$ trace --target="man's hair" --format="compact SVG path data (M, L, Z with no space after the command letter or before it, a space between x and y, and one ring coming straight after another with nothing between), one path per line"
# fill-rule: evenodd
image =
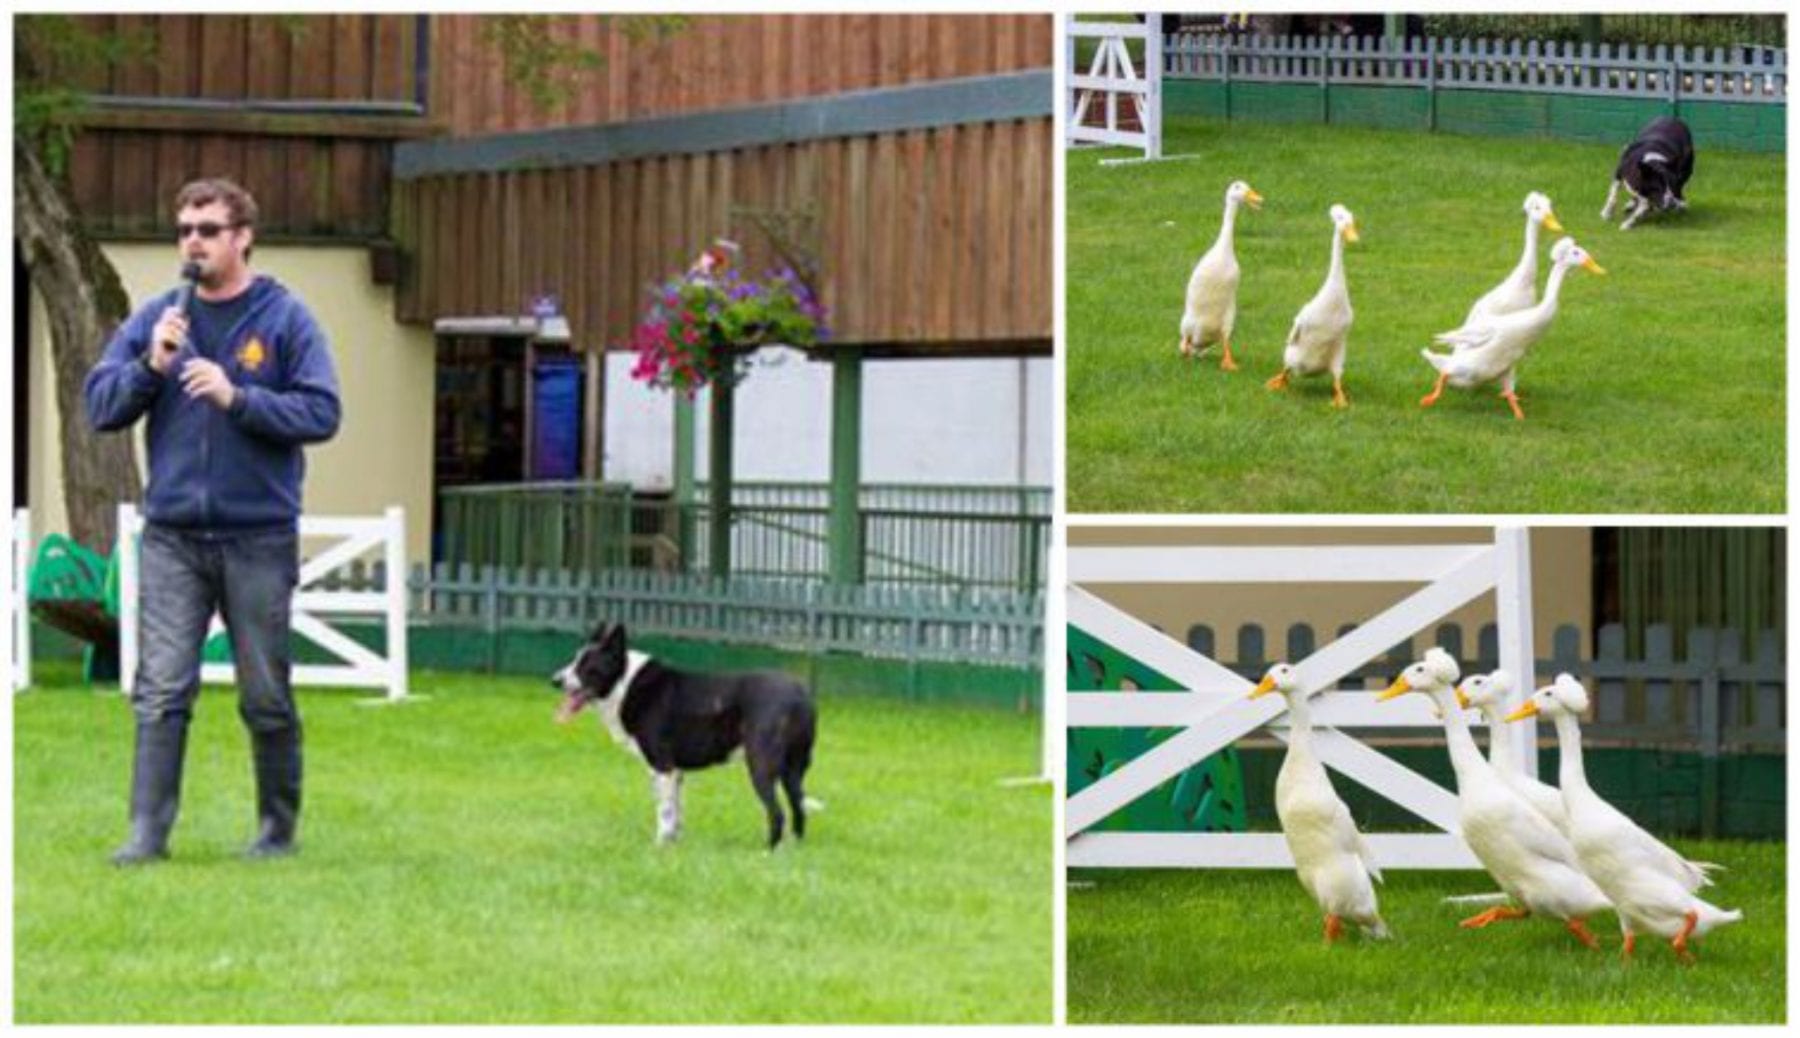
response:
M175 198L176 211L192 207L208 205L217 202L225 204L234 225L255 227L258 215L258 207L252 195L238 184L226 178L206 178L189 182L180 189Z

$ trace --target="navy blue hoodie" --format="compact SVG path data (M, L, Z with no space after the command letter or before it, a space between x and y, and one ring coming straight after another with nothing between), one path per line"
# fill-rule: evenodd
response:
M305 444L323 442L335 434L341 418L337 382L325 336L304 305L272 278L256 276L239 319L218 341L199 341L199 322L190 322L192 343L184 347L166 376L156 374L142 361L161 313L176 302L177 290L160 295L138 309L118 330L83 386L89 421L99 431L123 430L147 413L147 443L150 471L144 510L149 521L170 526L205 529L294 526L300 513ZM178 375L182 365L194 354L219 363L239 391L229 410L184 395Z

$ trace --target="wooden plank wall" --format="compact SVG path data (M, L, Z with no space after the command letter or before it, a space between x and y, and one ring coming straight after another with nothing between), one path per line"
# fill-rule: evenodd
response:
M415 15L356 15L96 14L79 16L76 21L91 32L144 40L149 54L84 78L81 86L99 94L244 100L353 99L409 102L414 100Z
M457 136L622 121L933 80L1049 67L1054 60L1053 18L1049 15L833 15L694 16L666 39L629 41L614 16L567 15L556 22L560 38L605 56L605 66L593 74L591 88L578 91L567 108L554 112L535 112L522 92L506 83L492 48L482 44L478 15L438 15L432 31L431 111Z
M163 127L148 119L90 127L79 136L69 171L75 197L93 234L112 237L152 235L166 231L172 220L170 201L181 184L200 175L230 175L257 196L266 237L373 236L386 229L391 138L358 134L267 132L243 123L223 132ZM329 15L285 16L116 14L83 16L78 20L93 32L124 34L147 42L148 55L86 78L80 85L90 92L120 96L245 101L344 100L406 102L414 100L415 18L410 15Z
M733 207L816 208L821 218L823 293L836 341L960 353L1049 349L1052 330L1052 123L1042 118L975 124L687 156L661 157L581 168L426 177L395 183L395 236L407 258L397 303L401 320L423 322L446 316L521 315L534 295L550 291L561 297L579 348L623 346L653 284L682 269L713 238L727 235L746 245L745 267L760 273L774 260L765 240Z

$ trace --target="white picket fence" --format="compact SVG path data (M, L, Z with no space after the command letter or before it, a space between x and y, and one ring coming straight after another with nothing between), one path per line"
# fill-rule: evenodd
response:
M29 510L21 508L14 511L10 535L11 593L8 599L10 604L7 627L9 634L8 660L12 688L16 693L30 686L32 662L29 599L29 570L32 562L33 546Z
M329 664L295 664L292 673L293 685L381 688L390 702L407 698L407 602L404 509L392 506L382 516L358 517L303 516L298 524L301 541L323 539L335 541L302 562L292 609L292 631L340 660ZM142 514L131 504L119 508L121 685L128 692L136 675L140 598L140 538L145 523ZM312 587L371 551L380 551L381 587L373 590L329 590ZM385 657L331 626L328 618L370 617L381 617L387 642ZM203 682L231 682L234 676L231 664L209 663L202 667ZM224 629L216 615L207 634L209 639Z
M1065 129L1068 145L1095 144L1140 148L1146 161L1162 158L1161 82L1164 66L1159 15L1149 14L1143 23L1082 22L1069 15L1065 40L1070 110ZM1086 75L1075 72L1076 39L1097 38L1100 44ZM1132 105L1140 130L1128 130L1120 126L1120 100ZM1085 126L1092 105L1097 99L1104 108L1104 126ZM1141 72L1133 63L1127 41L1140 41L1145 49Z
M1336 688L1336 681L1437 620L1491 590L1495 594L1501 665L1514 674L1531 674L1533 656L1528 535L1524 529L1499 528L1490 543L1452 545L1227 547L1071 547L1068 551L1068 623L1186 686L1186 693L1067 693L1068 727L1177 727L1186 729L1069 798L1065 809L1068 866L1291 868L1292 858L1281 833L1193 833L1089 832L1099 821L1216 752L1262 729L1285 742L1285 704L1279 697L1247 698L1253 683L1114 606L1081 586L1105 584L1280 584L1304 593L1310 586L1333 583L1397 583L1425 585L1295 665L1304 687L1314 694L1315 747L1327 766L1387 798L1441 831L1430 833L1366 833L1367 841L1382 868L1474 869L1478 864L1458 834L1456 795L1339 729L1442 728L1422 696L1376 705L1369 690ZM1535 722L1523 722L1517 743L1526 773L1535 775Z

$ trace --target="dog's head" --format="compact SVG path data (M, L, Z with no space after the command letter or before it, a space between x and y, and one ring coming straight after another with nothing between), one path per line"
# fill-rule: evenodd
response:
M1646 200L1659 211L1676 208L1678 204L1674 171L1671 157L1659 150L1651 149L1639 153L1631 167L1627 180L1630 187L1637 196Z
M628 663L626 630L623 624L603 624L595 629L586 643L579 648L570 662L551 677L551 684L562 692L564 697L557 713L558 723L566 723L583 709L614 694L626 673Z

